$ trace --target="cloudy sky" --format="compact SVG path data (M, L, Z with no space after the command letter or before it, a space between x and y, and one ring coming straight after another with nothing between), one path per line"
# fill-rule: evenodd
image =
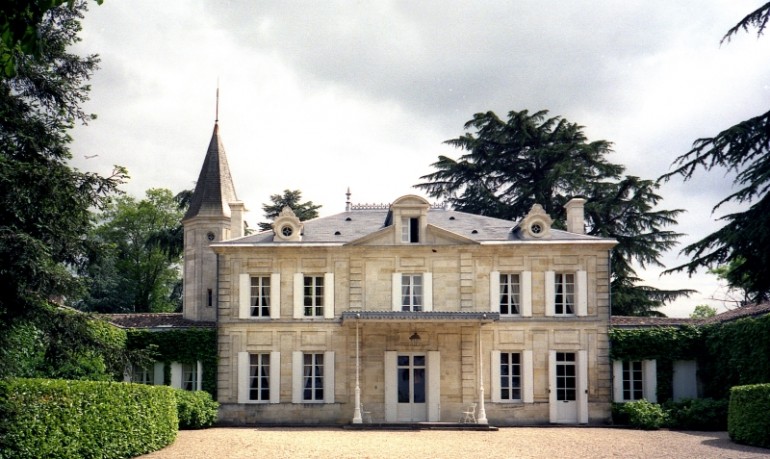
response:
M251 227L264 220L260 206L283 189L301 189L304 198L322 205L322 216L344 211L345 189L351 188L354 203L387 203L413 189L440 154L456 157L461 153L441 143L463 133L463 125L474 113L492 110L502 117L510 110L548 110L584 126L590 140L607 139L615 144L611 161L625 165L629 174L652 179L666 172L675 157L687 151L695 138L713 135L736 122L766 111L770 90L769 40L745 33L721 47L719 41L725 31L764 2L752 0L621 0L399 1L186 1L107 0L101 7L90 1L79 52L100 54L101 68L92 80L91 99L85 107L99 118L74 132L75 167L107 174L115 163L128 167L132 178L123 189L138 197L151 187L164 187L176 192L194 186L214 125L217 81L220 87L219 125L238 194L251 211L247 218ZM718 227L712 206L731 191L731 180L718 171L684 184L677 179L661 187L662 207L687 209L675 230L688 234L683 243L695 241ZM659 276L660 268L640 270L649 284L664 288L695 288L700 293L662 309L669 316L687 316L696 304L709 303L721 310L724 293L712 274ZM675 250L664 258L669 267L686 261Z

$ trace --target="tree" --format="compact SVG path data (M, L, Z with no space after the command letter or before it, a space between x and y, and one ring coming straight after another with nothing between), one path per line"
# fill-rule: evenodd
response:
M420 177L426 182L415 185L433 197L446 199L456 210L515 220L524 217L535 203L541 204L554 220L556 228L564 228L566 215L563 205L573 197L583 196L589 200L586 206L587 234L617 239L619 243L612 255L612 314L625 315L662 315L654 309L673 299L692 292L688 290L665 291L641 285L632 264L662 266L660 255L673 246L681 235L663 228L675 223L682 210L654 210L662 198L657 194L658 184L653 181L622 175L625 167L609 162L605 156L611 152L611 143L603 140L589 142L581 126L560 117L547 118L547 110L533 113L510 111L506 122L491 112L477 114L465 124L465 129L474 131L444 142L468 152L456 160L442 156L432 165L437 171Z
M80 285L70 268L83 260L87 248L82 234L90 225L90 208L102 208L107 196L115 192L127 175L123 168L117 167L112 175L107 177L72 169L67 163L71 156L69 146L71 139L67 132L76 122L86 123L91 117L79 107L86 100L89 87L86 83L97 66L98 60L95 56L80 57L69 53L67 49L77 41L84 6L83 2L74 2L72 8L62 6L48 10L39 26L40 53L36 55L16 52L16 73L12 76L0 76L0 233L0 319L0 328L10 326L13 321L31 317L47 306L49 299L64 297L78 293Z
M691 150L675 159L676 169L660 178L666 182L676 175L682 176L684 181L691 179L700 168L709 171L716 167L735 173L733 183L738 190L723 199L714 206L712 211L716 212L722 205L731 202L750 206L746 210L729 214L719 218L726 223L716 231L682 249L682 253L692 258L688 263L669 269L666 273L686 271L690 275L703 268L716 268L722 265L729 265L729 270L725 272L725 278L731 286L748 291L748 302L760 302L770 300L770 205L770 111L739 123L722 131L713 137L696 139ZM724 35L722 42L729 41L741 30L747 31L752 27L757 29L757 36L762 35L770 18L770 1L746 16Z
M269 197L273 204L263 204L262 208L266 219L272 220L276 218L284 207L290 207L300 221L305 221L318 217L318 209L322 207L321 205L316 205L311 201L307 201L301 204L302 195L300 190L290 190L286 189L282 194L274 194ZM272 223L268 222L259 222L260 231L264 231L272 229Z
M102 213L97 216L97 225L91 233L90 238L94 249L83 272L90 281L89 294L75 305L80 309L101 312L171 312L181 308L181 281L179 267L181 252L178 247L178 230L183 213L178 202L168 189L149 189L144 200L138 201L129 195L115 198Z
M713 317L717 314L717 310L711 306L704 304L696 305L693 312L690 314L690 318L695 319L702 319L706 318Z

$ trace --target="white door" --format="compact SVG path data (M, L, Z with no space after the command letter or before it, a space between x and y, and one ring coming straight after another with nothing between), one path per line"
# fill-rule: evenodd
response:
M427 420L427 365L426 356L422 354L410 354L398 353L396 360L396 395L397 405L396 422L418 422Z
M587 355L586 351L571 352L551 351L549 360L550 372L550 423L588 423L588 398Z

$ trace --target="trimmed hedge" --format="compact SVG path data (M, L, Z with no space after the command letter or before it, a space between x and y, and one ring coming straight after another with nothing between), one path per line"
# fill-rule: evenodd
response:
M662 405L668 416L667 426L672 429L687 430L710 431L722 431L727 430L728 406L728 400L717 400L709 398L702 399L688 399L675 402L668 402Z
M197 391L193 392L180 389L175 389L177 408L179 423L179 429L198 429L210 427L216 422L217 418L219 403L213 400L210 394L204 391Z
M656 430L663 426L667 420L667 416L661 406L644 400L636 401L613 405L613 412L617 413L618 419L627 420L628 424L634 428L645 430Z
M770 448L770 415L770 384L758 384L752 385L731 387L730 394L728 421L728 432L731 439L738 443Z
M0 459L53 457L60 458L127 458L158 450L172 443L176 437L178 422L174 390L166 387L110 382L32 379L10 379L0 381Z

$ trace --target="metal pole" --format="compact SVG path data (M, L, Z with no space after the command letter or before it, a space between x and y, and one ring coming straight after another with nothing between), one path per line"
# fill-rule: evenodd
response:
M356 323L356 376L354 394L354 412L352 422L354 424L361 424L362 422L361 404L360 395L360 367L359 344L359 321L357 318Z
M488 421L486 415L484 400L483 364L482 339L481 326L481 322L479 325L478 339L479 355L479 412L477 420L477 424L488 424Z

